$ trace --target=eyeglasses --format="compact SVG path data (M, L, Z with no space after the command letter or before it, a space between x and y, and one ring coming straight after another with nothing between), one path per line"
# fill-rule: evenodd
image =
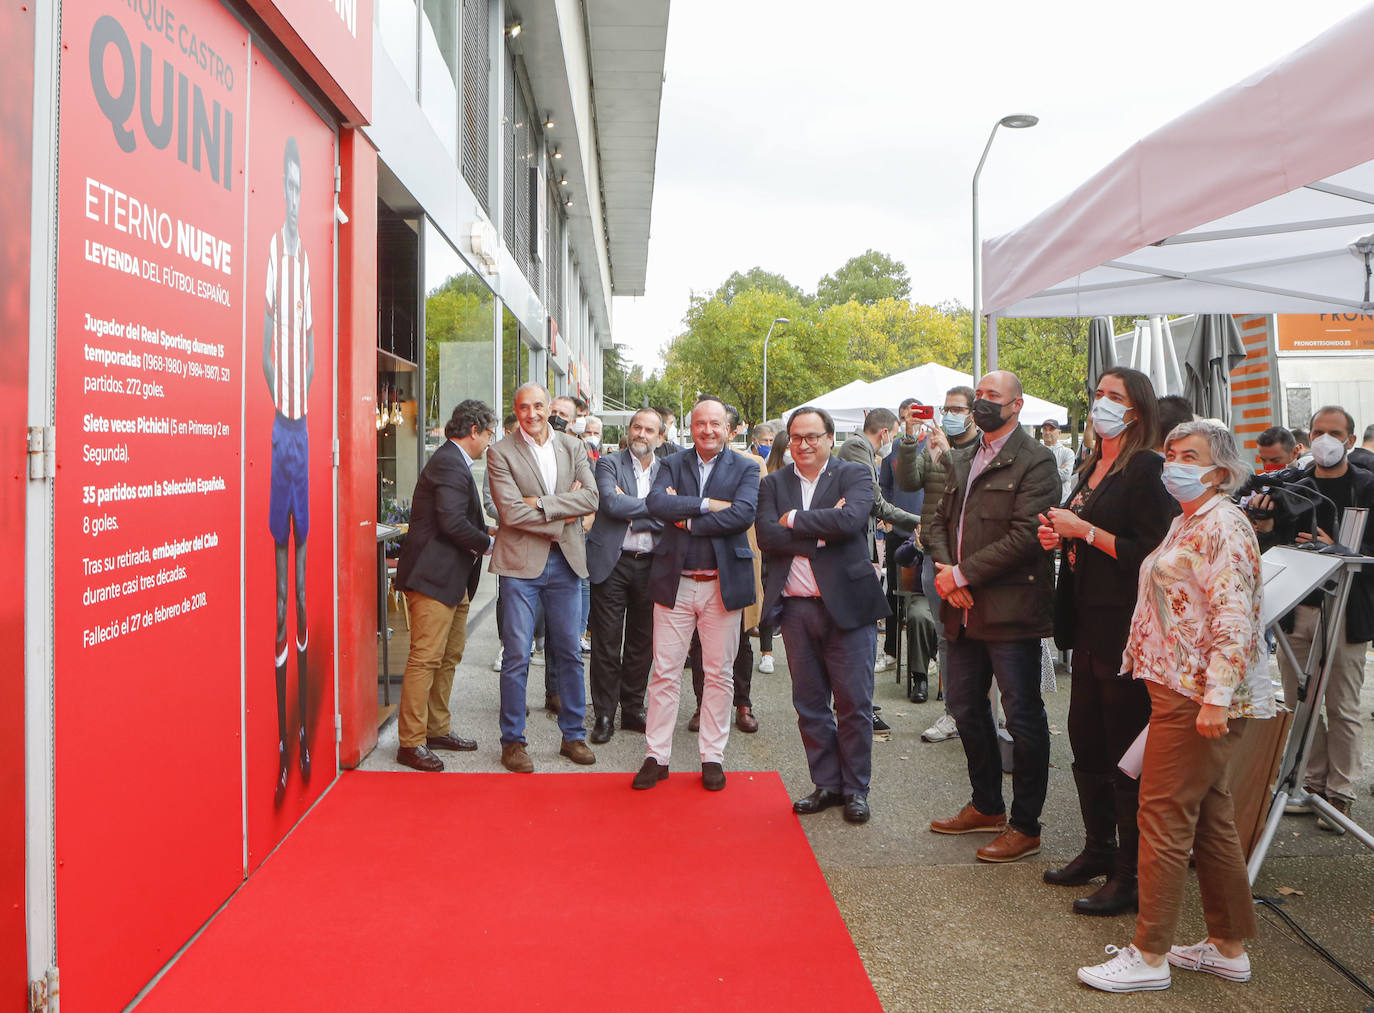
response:
M793 434L789 435L789 442L794 444L803 443L813 448L819 445L822 440L829 434L822 432L821 433Z
M970 413L970 408L962 406L947 406L941 409L944 415L956 415L954 416L966 415Z

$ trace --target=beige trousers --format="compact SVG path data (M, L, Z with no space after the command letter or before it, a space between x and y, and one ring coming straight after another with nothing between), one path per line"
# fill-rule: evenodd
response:
M1211 740L1198 734L1195 724L1200 707L1196 702L1151 680L1148 684L1152 708L1140 782L1138 820L1140 834L1138 866L1139 912L1134 942L1138 949L1155 954L1165 954L1174 943L1191 847L1209 936L1235 940L1256 935L1256 924L1246 866L1235 824L1234 804L1229 789L1228 766L1236 744L1247 726L1247 719L1231 719L1227 735Z
M427 737L442 736L450 731L449 698L456 666L462 660L466 637L466 622L470 604L466 596L457 606L449 606L417 591L405 591L411 618L410 649L405 668L398 712L399 746L410 749L424 744Z
M1307 761L1304 786L1329 798L1353 801L1363 778L1362 755L1362 718L1360 702L1367 644L1350 644L1345 641L1346 623L1342 616L1337 634L1338 646L1323 700L1323 714L1318 715ZM1319 608L1299 605L1295 615L1295 630L1287 638L1299 663L1305 663L1317 628ZM1296 711L1298 672L1281 651L1279 661L1286 706Z

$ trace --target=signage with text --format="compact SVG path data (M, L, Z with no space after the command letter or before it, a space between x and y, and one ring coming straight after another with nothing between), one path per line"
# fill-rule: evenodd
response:
M1277 348L1279 352L1309 355L1374 351L1374 314L1309 314L1305 315L1278 315Z

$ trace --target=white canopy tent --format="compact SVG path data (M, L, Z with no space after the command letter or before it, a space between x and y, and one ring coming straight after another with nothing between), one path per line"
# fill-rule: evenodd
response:
M822 407L832 415L838 430L849 431L861 428L867 412L875 408L884 407L895 410L904 398L913 397L928 405L943 406L946 391L955 386L973 386L969 375L932 362L871 382L855 381L806 402L808 406ZM1025 425L1037 425L1052 417L1062 426L1068 424L1067 408L1037 397L1025 394L1025 405L1020 416ZM789 419L797 405L784 414L784 420Z
M1003 317L1079 316L1169 313L1370 313L1367 260L1348 249L1357 239L1374 232L1374 101L1362 78L1374 45L1373 5L1344 20L1308 44L1139 141L1086 183L1023 227L983 243L985 312Z

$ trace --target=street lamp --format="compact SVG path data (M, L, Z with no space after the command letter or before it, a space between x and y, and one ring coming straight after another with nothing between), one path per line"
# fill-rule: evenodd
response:
M975 383L981 376L981 266L978 203L978 181L990 148L999 126L1015 129L1031 128L1038 123L1038 117L1027 114L1014 114L1002 118L994 124L974 174L972 184L973 283L973 379Z
M765 423L768 419L768 373L767 369L768 355L768 344L775 325L779 323L787 324L791 322L789 318L778 317L773 320L770 326L763 345L762 401L762 417L759 421Z

